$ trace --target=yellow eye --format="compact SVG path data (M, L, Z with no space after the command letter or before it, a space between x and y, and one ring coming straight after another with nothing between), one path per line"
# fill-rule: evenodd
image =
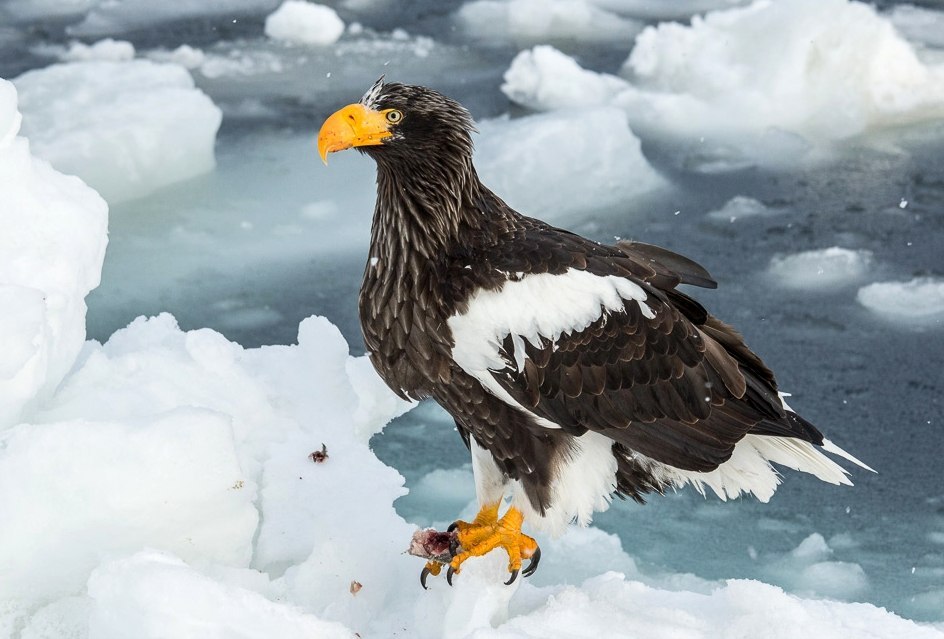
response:
M401 112L397 110L393 109L386 112L386 119L390 124L395 124L401 121L403 117Z

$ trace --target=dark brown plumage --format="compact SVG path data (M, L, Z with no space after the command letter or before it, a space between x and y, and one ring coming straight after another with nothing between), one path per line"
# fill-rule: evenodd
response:
M770 438L796 458L796 466L837 484L846 479L842 470L815 449L825 443L819 430L784 406L773 374L734 331L677 288L680 282L713 289L717 285L700 265L665 249L641 243L599 244L514 211L479 181L472 160L472 120L461 105L427 88L378 82L344 118L373 118L364 131L333 123L322 129L322 154L354 145L377 163L377 201L372 225L370 256L359 299L362 329L370 357L379 374L399 396L415 399L432 397L452 415L467 446L488 452L495 469L476 470L480 496L490 482L477 476L496 471L524 495L536 517L584 518L580 505L563 504L565 470L592 442L607 441L608 457L593 463L607 464L610 490L641 502L645 494L690 482L726 495L752 491L766 499L768 487L756 488L740 468L710 475L727 462L746 435ZM559 281L573 296L579 294L578 280L586 283L597 312L588 318L548 298L538 308L518 308L514 292ZM555 325L559 328L516 332L517 319L474 322L473 307L503 303L503 295L523 320L523 326ZM771 456L764 441L752 439L749 453L765 464ZM491 365L475 367L476 347ZM328 129L345 139L335 143L326 138ZM610 291L619 291L620 301L612 303Z

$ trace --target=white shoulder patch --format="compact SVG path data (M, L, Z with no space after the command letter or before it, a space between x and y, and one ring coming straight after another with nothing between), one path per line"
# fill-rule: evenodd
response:
M473 295L464 314L456 314L447 321L456 344L451 355L462 369L476 377L485 372L504 368L506 363L499 354L501 342L510 334L515 342L515 365L520 371L524 364L524 354L517 354L525 339L534 345L540 344L542 337L554 343L563 335L584 330L606 312L622 312L628 300L637 303L644 316L652 319L656 314L645 302L648 296L641 287L626 279L615 276L598 276L585 271L570 269L562 274L527 274L516 281L507 281L500 290L480 290Z

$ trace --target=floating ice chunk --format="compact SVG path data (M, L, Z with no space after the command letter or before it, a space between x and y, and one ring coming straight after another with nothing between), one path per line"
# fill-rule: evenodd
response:
M859 564L832 560L833 551L820 533L813 533L808 536L794 549L767 567L768 572L795 591L811 594L841 598L851 598L868 589L868 578Z
M26 73L15 79L24 118L23 131L30 138L34 152L64 172L79 175L111 202L143 196L163 186L205 173L214 167L214 141L223 115L208 97L196 88L188 72L180 66L141 60L122 62L91 61L55 65Z
M27 22L47 18L62 18L84 14L102 0L9 0L0 7L0 17L5 13L15 22Z
M832 551L825 539L820 533L812 533L802 540L800 544L790 552L790 556L794 559L803 561L812 562L821 561L827 559L832 555Z
M521 45L558 40L576 39L582 42L595 41L628 41L643 28L640 23L619 16L584 0L476 0L462 6L457 15L458 20L467 32L486 41L509 40Z
M712 10L728 8L739 5L747 4L750 0L675 0L668 2L661 0L589 0L592 4L617 13L653 20L678 20L688 18L692 15Z
M131 0L111 1L96 0L92 2L85 2L90 10L82 21L67 28L69 35L86 37L108 35L128 32L167 22L183 20L204 16L214 16L225 15L229 17L253 14L272 10L277 4L278 0L179 0L172 2L155 2L151 0ZM67 0L72 3L83 0Z
M61 59L65 61L79 61L100 60L120 62L133 59L135 55L135 49L131 42L107 38L89 45L79 42L72 42L66 51L62 54Z
M206 55L203 61L199 66L200 73L205 77L211 79L231 77L246 77L260 75L280 74L285 68L285 60L274 52L266 50L245 50L233 49L227 55L213 54Z
M72 366L85 338L85 295L98 285L106 242L107 206L97 194L76 178L61 175L46 163L31 156L27 140L16 137L20 120L13 85L0 79L0 229L0 352L0 430L22 417L26 409L49 394Z
M769 215L772 211L761 202L753 198L745 196L739 195L732 198L719 209L711 211L706 215L711 219L733 223L739 219Z
M639 91L621 96L635 126L639 121L660 131L733 138L746 133L761 133L771 127L786 129L815 140L835 140L853 136L869 129L944 117L944 67L930 67L920 63L913 48L896 32L892 24L867 5L846 0L792 0L769 2L761 0L748 7L712 12L702 18L694 17L690 26L670 22L647 28L639 35L625 68Z
M205 62L206 56L203 50L186 45L182 45L172 50L158 49L150 51L146 54L148 58L157 62L177 64L191 70L198 68Z
M878 282L860 288L857 294L857 301L865 307L886 319L939 324L944 318L944 279L928 277L919 277L906 282Z
M481 139L477 144L476 166L485 184L503 196L509 204L525 214L554 218L591 207L598 209L624 202L628 198L657 188L665 183L642 155L640 142L629 129L624 112L614 108L570 110L536 115L518 119L497 119L480 122Z
M768 273L780 284L786 287L798 289L826 289L849 284L861 278L868 270L872 262L872 256L869 251L844 249L839 247L832 247L825 249L807 251L786 256L778 256L771 259Z
M547 110L588 106L601 106L609 103L617 93L629 87L626 81L615 76L598 73L581 68L574 59L548 45L541 45L517 54L504 76L504 82L501 89L512 101L539 110Z
M709 158L723 151L726 165L794 163L837 140L853 137L869 130L944 117L944 64L924 64L889 22L869 6L846 0L788 0L772 2L761 0L748 7L711 12L704 17L694 17L690 26L669 22L645 28L636 38L635 46L623 69L630 82L621 85L611 77L582 70L574 61L528 51L517 58L504 90L512 100L532 108L550 109L579 104L598 104L601 99L626 109L634 130L654 135L700 141L695 153Z
M265 34L271 38L297 44L312 45L330 45L337 41L344 32L345 24L332 8L302 0L285 0L278 9L267 17L265 23Z

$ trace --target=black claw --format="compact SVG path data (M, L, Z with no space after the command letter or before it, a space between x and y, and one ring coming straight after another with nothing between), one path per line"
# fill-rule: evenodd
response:
M458 522L454 522L448 526L447 531L448 532L452 532L458 528Z
M522 574L525 578L532 576L537 569L541 558L541 552L540 547L537 547L529 562L528 566L524 569Z
M516 570L513 570L510 577L508 581L504 582L506 586L507 585L510 585L514 583L514 582L517 578L519 574L519 569L514 569Z
M455 571L453 567L449 565L448 571L447 569L446 579L449 586L453 586L453 581L452 581L454 574L455 576Z
M426 581L428 577L431 573L428 567L424 567L421 573L420 578L420 582L424 590L428 590L427 586Z

